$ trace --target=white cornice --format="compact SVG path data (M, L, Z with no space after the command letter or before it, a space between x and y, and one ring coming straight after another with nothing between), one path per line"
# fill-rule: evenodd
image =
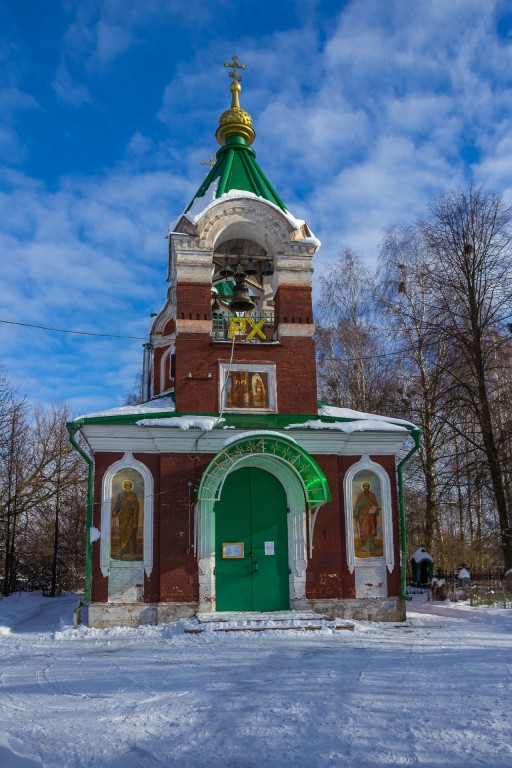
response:
M155 349L163 347L169 347L169 345L174 344L176 337L176 333L175 333L160 337L156 337L151 336L151 341L152 345Z
M172 427L100 424L88 424L81 427L81 430L95 452L169 453L198 453L215 454L222 449L227 436L232 437L243 434L246 430L240 429L217 429L201 434L201 430L191 429L185 431ZM311 454L330 455L362 455L366 454L397 455L407 437L406 433L366 432L343 433L332 430L279 430L284 436L293 437L297 443Z
M279 337L289 336L306 337L311 337L314 335L315 327L313 323L308 324L306 323L279 323L278 333Z
M210 320L178 319L177 318L176 323L177 336L181 333L192 333L211 334L212 324Z

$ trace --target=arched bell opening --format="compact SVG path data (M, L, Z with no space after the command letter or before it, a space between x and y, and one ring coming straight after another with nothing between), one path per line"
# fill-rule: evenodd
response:
M273 341L275 337L274 316L274 293L272 278L274 271L273 260L265 248L253 240L238 237L224 240L215 247L213 258L212 299L212 328L214 340L227 340L240 336L247 337L246 326L237 325L235 331L230 319L244 317L251 318L254 323L260 323L265 330L262 334L258 334L255 341ZM249 324L247 328L253 328L254 324Z
M213 258L213 273L212 284L216 299L220 307L229 310L233 300L233 292L241 279L254 306L242 311L252 314L257 313L272 313L274 308L274 294L271 280L274 270L273 259L266 249L252 240L244 238L232 238L224 241L215 248Z

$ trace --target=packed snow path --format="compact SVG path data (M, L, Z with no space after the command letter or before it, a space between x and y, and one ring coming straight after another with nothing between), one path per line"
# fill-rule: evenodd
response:
M135 629L97 630L70 626L76 597L43 598L38 595L23 595L0 600L0 768L67 767L144 768L148 766L179 766L183 768L240 768L340 766L348 767L418 765L447 768L512 766L512 611L470 610L459 604L450 606L448 617L437 604L412 605L407 625L356 623L354 632L284 632L183 634L183 624Z

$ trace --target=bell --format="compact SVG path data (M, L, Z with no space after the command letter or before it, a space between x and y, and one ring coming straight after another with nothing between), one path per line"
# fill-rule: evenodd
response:
M265 276L269 276L273 275L274 271L273 264L269 261L267 261L263 263L262 268L262 275Z
M240 262L238 262L235 267L234 273L234 277L237 282L239 281L243 281L247 275L246 271L243 266Z
M231 266L228 258L226 258L223 263L221 268L219 271L220 276L227 278L233 276L233 270Z
M245 272L248 277L252 277L256 275L257 273L257 269L252 258L249 258L245 267Z
M236 283L233 290L233 296L229 304L230 311L237 312L248 312L254 309L256 305L249 294L247 287L243 281L241 281Z

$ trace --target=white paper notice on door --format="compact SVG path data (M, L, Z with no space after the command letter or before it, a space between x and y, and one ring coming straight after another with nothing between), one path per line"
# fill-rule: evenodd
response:
M274 541L265 541L264 544L264 554L267 555L274 555L275 553Z

